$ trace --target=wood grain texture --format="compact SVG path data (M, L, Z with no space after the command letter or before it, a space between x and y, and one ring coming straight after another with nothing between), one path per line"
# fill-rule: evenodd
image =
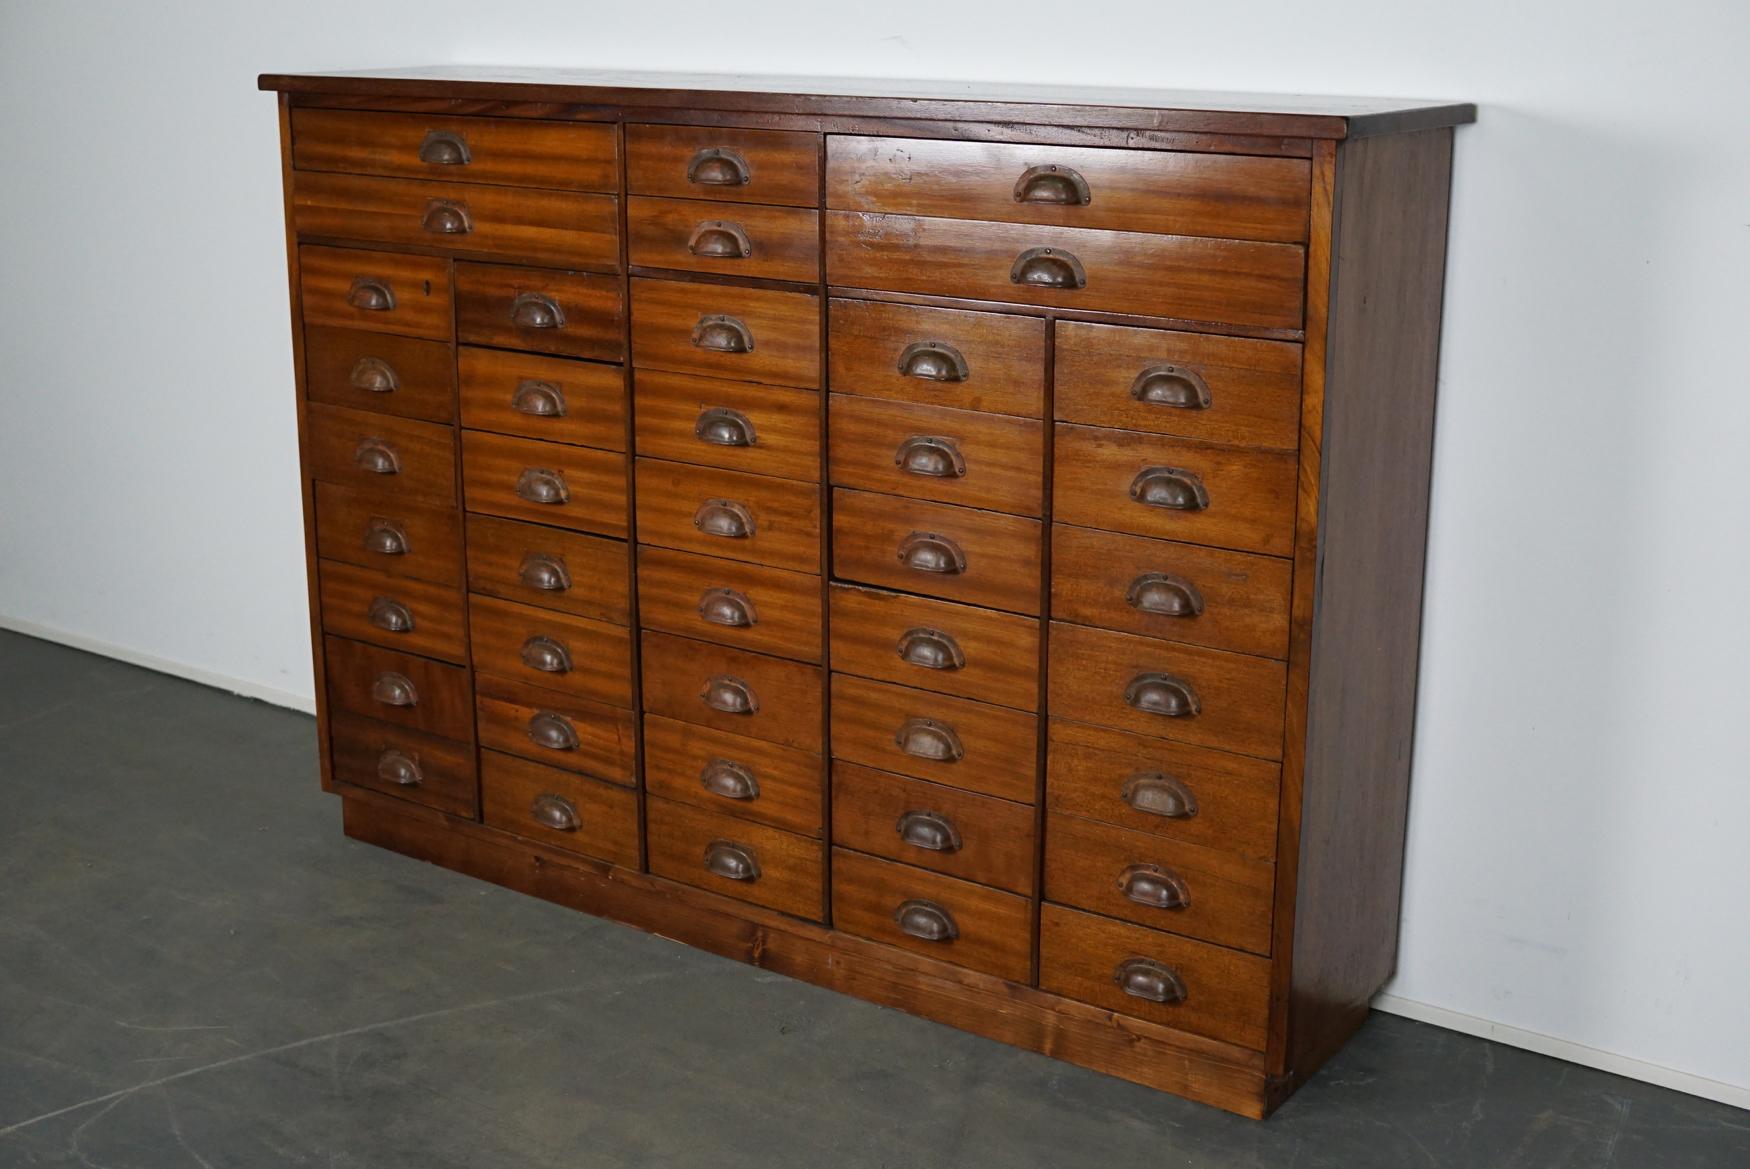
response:
M625 353L623 330L624 298L621 279L606 275L476 263L458 263L456 270L456 332L458 340L466 343L611 362L623 361ZM520 296L538 296L557 308L563 321L551 327L521 324L512 316Z
M328 635L324 640L328 702L334 710L343 711L442 737L471 739L469 709L470 679L466 668ZM407 684L398 689L404 700L399 705L380 698L377 685L387 675L396 676Z
M834 845L1025 895L1033 892L1035 839L1033 809L1026 805L839 761L832 768L832 837ZM905 816L922 812L950 825L958 843L953 849L939 850L919 846L901 832Z
M481 819L488 825L536 841L553 848L597 858L621 866L634 867L638 864L639 842L636 793L626 788L489 749L480 754ZM557 827L535 816L536 801L557 804L575 818L575 827Z
M468 346L462 346L456 356L461 425L471 429L619 451L626 450L626 390L622 367ZM530 410L557 408L557 414L536 414Z
M635 705L630 677L632 636L625 626L478 595L471 600L469 615L469 644L473 666L478 674L490 674L595 702L630 708ZM530 658L530 641L539 638L535 648L549 650L547 656ZM561 670L550 670L531 665L531 660L566 666Z
M641 622L646 628L711 641L728 646L818 664L823 660L821 582L817 574L803 573L648 546L638 550L638 585ZM726 588L737 595L731 599L752 622L746 625L727 625L705 618L706 607L716 616L720 608L706 606L706 601Z
M636 783L636 715L622 707L587 701L554 691L482 674L476 678L475 703L480 746L627 786ZM535 740L531 732L539 726L552 724L556 720L570 727L577 741L577 746L549 746Z
M1033 418L1044 415L1045 322L989 312L975 312L836 297L829 301L829 379L833 393L863 395L875 398ZM959 380L937 381L905 373L901 363L909 347L918 344L951 347L965 363L965 376Z
M632 346L635 363L638 367L816 389L820 381L820 297L806 293L637 277L631 282L632 314ZM694 335L709 318L728 317L746 333L746 349L730 351L701 347Z
M1039 516L1043 506L1043 450L1046 428L1042 421L853 395L833 394L830 398L829 474L834 485L1028 516Z
M633 196L629 204L629 262L640 268L668 269L808 283L818 282L821 270L818 212L810 209L743 204L731 207L702 198L678 199Z
M819 135L721 126L677 126L632 124L627 126L627 187L632 194L716 200L726 202L818 207L819 201ZM689 180L689 169L695 157L703 150L731 150L747 166L747 184L713 185Z
M461 664L467 659L463 594L454 584L442 584L388 575L377 570L336 561L324 561L318 566L321 584L320 609L325 632L393 649Z
M836 489L833 493L833 572L838 578L982 605L1028 615L1039 614L1043 527L1038 520L874 493ZM964 566L950 573L916 568L901 554L921 539L954 549Z
M905 949L1016 982L1025 982L1029 975L1032 927L1030 907L1026 898L948 876L835 848L832 853L834 926L850 934ZM901 930L897 918L905 903L916 900L924 901L946 913L956 929L952 937L922 940Z
M819 839L823 832L822 756L749 737L648 714L644 718L645 788L652 794ZM703 785L706 769L726 763L739 767L754 779L755 790L751 798L729 798Z
M436 178L444 181L615 193L620 185L613 127L565 122L309 109L293 110L293 165L301 171L327 171L401 178ZM422 160L420 151L432 134L452 136L465 150L466 162L449 164Z
M454 389L455 374L451 348L445 343L394 336L360 329L311 326L305 330L306 397L311 401L443 423L453 422L455 412Z
M587 618L624 625L629 623L629 572L627 544L617 540L480 515L468 515L466 522L469 590L474 593L570 613ZM564 588L534 587L530 582L548 580L545 573L525 572L527 568L554 565L563 571Z
M461 516L452 507L383 498L380 492L355 490L327 483L317 483L314 491L316 547L320 558L373 568L392 575L442 583L462 582ZM391 552L377 550L382 546L372 536L389 528L397 535L389 546L400 550Z
M378 720L336 712L330 722L333 779L336 783L361 787L430 807L447 814L472 819L478 815L479 799L474 750L470 743L431 735ZM394 778L411 776L403 765L409 762L417 769L416 782L407 785ZM384 756L398 752L394 768L384 768Z
M354 249L305 245L298 249L299 283L302 319L306 325L337 326L440 340L450 339L452 309L449 261L439 258ZM367 281L388 290L390 300L386 308L357 307L352 302L356 282Z
M820 494L817 485L760 475L639 458L636 470L639 538L650 544L802 572L817 572L820 558ZM723 526L715 526L712 516L723 518Z
M1037 718L1032 713L834 673L831 680L831 732L833 757L888 772L916 777L959 789L1025 803L1035 800L1037 769ZM930 757L907 751L900 740L909 720L928 720L949 732L960 747L959 754Z
M639 455L810 482L820 481L821 396L815 391L640 369L634 375L638 403L636 444ZM709 438L726 434L750 439L746 445L726 445ZM733 411L738 417L715 423L723 411Z
M536 440L465 431L462 435L464 493L468 510L619 538L627 535L626 462L625 454ZM565 495L554 502L532 500L517 490L528 471L542 474L543 480L563 483Z
M824 860L820 845L813 839L653 796L648 803L649 865L653 874L798 917L819 920L823 903ZM706 867L707 848L716 843L732 844L754 860L757 875L748 880L728 879Z
M308 469L313 478L366 493L380 501L449 504L455 500L455 459L453 430L447 426L347 408L313 404L308 408L309 430Z
M1039 620L977 607L836 583L830 593L832 628L831 665L836 671L1033 711L1039 704L1038 658L1040 635Z
M816 753L822 750L823 671L819 667L646 630L642 636L643 706L648 713ZM751 693L750 709L746 713L725 711L707 703L706 690L726 678Z

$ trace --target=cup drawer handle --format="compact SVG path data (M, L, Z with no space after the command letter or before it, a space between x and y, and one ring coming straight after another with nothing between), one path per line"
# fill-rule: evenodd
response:
M380 753L375 771L379 780L399 786L417 786L423 781L423 775L416 756L395 748L387 748Z
M394 707L409 708L415 707L418 702L418 693L413 681L403 674L392 671L380 673L372 682L371 692L373 699L382 704Z
M1201 713L1200 699L1190 682L1169 674L1158 672L1148 672L1135 676L1127 686L1124 695L1125 704L1141 712L1174 718L1192 717Z
M745 414L728 407L710 407L701 412L696 421L693 432L696 439L709 444L727 447L751 447L757 443L757 435L752 422Z
M720 758L713 758L705 764L700 773L700 783L705 791L723 798L741 801L753 801L759 798L759 785L751 769L740 763Z
M419 160L429 165L444 166L465 166L471 164L471 152L462 135L446 130L430 130L425 135L418 152Z
M1077 257L1065 250L1047 247L1026 249L1018 255L1012 266L1010 274L1011 282L1017 285L1055 290L1080 290L1088 284L1085 269Z
M354 452L354 465L370 474L391 475L400 474L401 462L397 450L386 441L375 438L367 438L360 442Z
M750 256L752 251L750 239L742 226L735 222L720 220L708 220L698 224L689 238L687 248L690 254L705 258L737 260Z
M531 804L531 816L535 822L551 830L574 833L582 824L575 805L571 801L557 794L543 793L535 797Z
M1172 510L1191 511L1206 510L1209 505L1209 496L1201 477L1194 472L1168 467L1148 467L1139 472L1132 482L1129 491L1131 499L1143 504Z
M408 553L410 545L404 528L392 519L373 517L367 521L362 541L363 547L368 551L387 556L402 556Z
M351 283L347 297L348 304L357 310L369 312L385 312L395 310L396 300L392 288L387 281L371 277L355 277Z
M1178 409L1200 410L1210 408L1212 396L1206 380L1195 371L1167 363L1148 366L1140 372L1131 387L1130 394L1136 402Z
M702 620L708 623L729 628L750 628L758 623L757 611L749 598L735 589L724 587L716 587L705 590L698 603L697 610Z
M530 717L527 729L528 738L536 745L546 749L562 751L576 750L581 744L575 728L568 718L555 712L542 710Z
M1133 580L1126 592L1126 602L1140 612L1171 617L1195 617L1202 614L1205 603L1200 591L1190 582L1180 577L1168 574L1152 572L1142 574Z
M899 749L906 755L932 762L951 763L960 761L964 756L964 747L955 729L948 724L922 717L912 717L906 719L895 733L894 740Z
M373 626L386 632L400 634L411 632L415 627L415 621L408 607L401 602L385 596L375 596L367 609L367 621Z
M536 468L525 468L519 475L514 489L517 496L527 502L540 505L563 505L569 502L569 491L562 472L548 469Z
M361 356L352 367L349 377L351 386L362 391L374 393L392 393L400 387L399 375L388 362L373 356Z
M523 328L548 330L562 328L566 323L566 316L561 306L550 296L537 292L521 292L514 297L510 312L510 319L516 325Z
M709 314L700 317L691 334L691 342L696 348L710 352L737 354L752 352L755 347L754 338L748 326L739 318L725 314Z
M738 502L724 499L708 499L701 504L693 516L693 524L702 534L727 539L744 539L752 537L755 531L754 518L746 506Z
M520 651L520 658L525 666L538 671L554 674L567 674L573 669L571 656L566 646L556 639L545 635L534 635L525 640Z
M910 899L901 903L894 911L893 918L901 931L907 935L928 942L951 942L959 936L957 924L947 908L934 902L920 899Z
M956 442L947 436L910 436L900 444L894 456L895 465L907 473L934 478L963 478L966 474L965 460Z
M459 235L471 233L473 226L469 212L464 204L450 200L431 199L421 221L423 230L429 233L445 235Z
M511 395L510 405L513 411L528 416L542 418L557 418L566 416L567 408L563 391L553 383L535 379L521 379Z
M900 543L897 554L899 561L912 570L941 575L961 575L967 570L967 559L963 549L950 536L913 530Z
M1160 1004L1175 1004L1185 1000L1187 992L1182 980L1175 970L1157 961L1139 956L1127 958L1117 965L1112 980L1129 996Z
M1146 864L1135 864L1127 867L1120 875L1118 885L1124 896L1132 902L1148 907L1169 910L1185 909L1189 904L1188 886L1180 875L1158 865Z
M896 824L896 832L903 843L928 851L950 853L958 851L962 846L962 838L951 820L939 813L920 810L908 810L899 817Z
M1198 805L1193 793L1178 779L1159 772L1146 772L1131 775L1124 780L1120 792L1122 800L1137 812L1169 819L1188 819L1197 815Z
M751 170L744 157L734 149L713 147L699 150L691 159L687 171L687 181L695 185L718 186L748 186L751 182Z
M924 627L908 629L899 639L897 647L899 658L910 664L932 670L952 671L964 668L966 661L965 655L955 638L943 631Z
M1030 167L1024 171L1015 184L1013 196L1017 203L1060 205L1088 205L1091 201L1091 191L1084 177L1072 168L1049 164Z
M713 840L706 847L704 855L704 865L707 871L726 879L741 882L754 882L760 878L761 872L757 857L751 849L725 840Z
M760 704L757 694L747 682L732 675L715 675L707 680L700 691L700 700L709 708L721 713L740 716L751 716L758 713Z
M969 367L966 359L959 349L946 343L931 341L919 341L907 345L899 356L898 367L900 375L923 380L958 383L969 379Z
M550 592L560 592L568 590L572 583L570 574L562 558L541 553L528 553L522 560L519 567L519 580L526 586L532 589Z

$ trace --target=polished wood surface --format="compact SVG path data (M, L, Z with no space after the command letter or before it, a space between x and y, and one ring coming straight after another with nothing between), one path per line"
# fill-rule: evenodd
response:
M836 758L876 769L926 779L955 788L1021 802L1033 801L1036 784L1036 716L1028 712L834 673L831 684L832 749ZM944 742L953 744L951 750L936 749Z
M819 386L820 330L820 297L803 293L642 278L631 281L633 356L638 367L808 388Z
M391 575L368 568L336 561L325 561L319 566L321 616L326 632L392 649L462 664L467 658L463 597L455 585L433 583Z
M440 737L470 739L472 722L469 716L470 677L466 668L329 635L324 641L328 703L332 708Z
M1043 504L1042 454L1046 428L1041 421L904 402L883 401L862 395L831 395L829 474L834 485L1028 516L1040 515Z
M456 375L453 354L448 344L350 328L311 326L304 331L306 395L310 401L443 423L453 422L455 407L454 383Z
M643 707L648 711L668 718L812 752L822 750L821 713L823 697L819 667L656 632L643 633ZM732 709L724 698L724 689L743 701Z
M1044 414L1045 324L1038 320L1002 315L834 297L829 306L829 345L830 387L833 392L937 406L1037 418ZM915 345L951 350L964 366L964 372L950 363L951 381L906 371L906 356Z
M304 245L298 250L300 303L303 322L313 325L343 326L371 331L445 340L452 335L452 306L448 263L442 259L355 249Z
M1033 519L866 492L838 489L833 492L833 570L843 580L889 587L1031 615L1040 612L1041 524Z
M609 536L622 537L628 528L623 484L627 457L620 453L469 431L462 435L464 493L469 510Z
M796 571L812 571L818 566L821 531L819 491L817 485L747 473L640 458L636 462L639 537L650 544Z
M1038 659L1041 628L1037 619L972 606L837 583L831 587L832 666L836 671L1033 711L1039 706Z
M564 850L632 868L638 864L638 829L636 797L629 789L511 755L489 750L481 753L480 779L481 815L484 824Z
M556 691L482 673L475 681L476 716L481 746L567 770L577 771L605 780L631 786L636 776L636 735L634 714L622 707L575 698Z
M640 268L667 269L809 283L819 280L821 266L818 213L812 209L742 205L727 207L708 198L675 199L634 196L629 204L629 262Z
M308 461L313 479L368 493L383 501L447 504L455 500L455 456L452 431L446 426L347 408L312 404L308 411L310 426Z
M469 607L470 645L473 667L478 673L495 675L592 701L630 708L635 705L630 679L631 637L627 627L498 599L476 596Z
M637 403L637 453L643 456L813 482L820 478L821 397L816 391L641 369L633 375Z
M929 957L1020 983L1028 978L1031 944L1031 914L1028 899L989 887L842 849L833 849L833 912L835 926L850 934L917 952ZM899 919L908 903L923 901L953 922L953 936L923 939L902 929Z
M473 745L352 714L336 713L331 719L333 782L368 789L430 807L450 815L471 819L477 815L479 801Z
M627 186L632 194L708 199L733 202L813 207L819 204L819 140L818 135L734 127L641 125L627 126L628 159ZM709 183L692 166L702 151L731 152L745 167L745 182Z
M625 450L626 394L623 369L615 366L463 345L455 357L462 426L472 429L613 450Z
M651 798L648 805L649 860L651 873L799 917L820 918L825 861L817 841L763 825L660 798ZM752 861L749 877L727 877L708 866L712 847L728 845Z
M469 515L466 520L468 551L467 585L473 593L571 613L600 621L627 625L629 618L628 550L622 541L482 515Z
M615 193L619 187L613 127L566 122L299 109L292 112L293 166L302 171L326 171L403 178L436 178L444 181Z
M625 348L620 321L625 299L620 280L611 276L577 272L570 273L500 265L465 263L456 265L456 335L461 342L611 362L623 361Z
M839 761L833 767L832 839L835 845L1022 894L1033 892L1035 846L1032 807ZM951 833L946 848L940 832Z
M641 621L647 628L811 663L823 661L821 589L819 577L809 574L645 545L638 550L638 583Z
M817 838L823 833L821 755L754 738L648 714L644 721L645 783L652 794ZM707 786L706 777L728 765L752 778L751 788L745 791L722 784Z
M314 494L314 524L317 548L322 559L373 568L389 574L442 583L462 582L462 519L453 507L398 499L385 499L380 492L352 489L328 483L316 483Z

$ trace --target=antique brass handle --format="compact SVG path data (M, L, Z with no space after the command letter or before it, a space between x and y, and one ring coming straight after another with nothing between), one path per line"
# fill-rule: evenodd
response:
M749 598L735 589L724 587L713 587L705 590L698 603L697 610L702 620L708 623L729 628L748 628L758 623L757 611Z
M751 849L723 840L714 840L707 844L704 855L704 866L709 872L726 879L743 882L753 882L759 879L761 872L757 857Z
M1212 397L1207 381L1196 371L1164 363L1149 366L1139 373L1130 390L1131 397L1138 402L1180 409L1200 410L1210 408Z
M422 219L422 226L425 231L436 234L458 235L472 232L471 217L465 205L451 200L434 199L429 201Z
M556 639L545 635L535 635L526 639L520 650L520 658L524 665L532 669L547 673L564 674L572 670L572 659L566 646Z
M580 742L575 726L566 717L555 712L542 710L530 717L527 730L528 737L536 745L546 749L564 751L578 749Z
M1124 699L1129 706L1141 712L1176 718L1194 716L1200 713L1200 700L1193 686L1187 681L1165 673L1151 672L1137 675L1126 687Z
M688 182L697 185L720 186L745 186L751 184L751 171L747 162L737 151L726 148L706 148L698 151L690 161L687 172Z
M964 747L955 729L946 723L920 717L909 717L894 734L895 743L902 752L913 757L935 762L956 763L964 757Z
M387 596L375 596L370 604L367 613L367 620L373 626L387 632L399 634L410 632L415 628L414 618L406 605Z
M374 393L391 393L400 387L398 374L388 362L372 356L361 356L355 363L350 373L349 380L353 388Z
M352 281L347 298L347 303L357 310L374 312L391 311L395 308L396 301L391 286L385 281L374 278L360 276Z
M958 851L962 846L962 839L957 829L947 817L935 812L918 810L908 810L901 815L896 824L896 831L903 843L925 850L945 853Z
M1049 164L1030 167L1018 179L1014 188L1014 200L1019 203L1066 205L1088 205L1091 201L1091 191L1084 177L1072 168Z
M386 441L375 438L366 438L359 443L354 452L354 463L360 469L369 473L384 475L393 475L400 473L401 467L399 455L396 449Z
M737 260L750 256L752 251L750 239L740 224L722 220L710 220L699 223L689 238L687 246L689 253L706 258Z
M702 411L696 420L693 433L698 440L714 445L729 447L752 447L757 441L756 431L751 421L745 414L727 407L711 407Z
M897 554L900 561L908 567L916 571L945 575L959 575L966 571L968 559L958 543L948 536L912 530L900 543Z
M729 539L749 539L755 532L754 518L745 505L735 501L723 499L707 499L696 510L693 519L694 526L703 534Z
M949 910L936 903L919 899L910 899L901 903L894 911L893 917L901 932L918 939L931 942L950 942L958 937L957 925Z
M747 325L737 317L725 314L708 314L700 317L691 334L691 342L694 347L711 352L734 354L751 352L755 347L753 336Z
M1124 869L1119 878L1118 885L1125 897L1135 903L1153 908L1173 910L1186 908L1189 904L1188 886L1179 875L1161 866L1149 864L1133 864Z
M367 551L389 556L406 555L409 550L409 542L404 528L394 520L373 516L366 523L362 544Z
M389 671L378 675L373 682L371 692L373 698L378 702L389 706L408 708L416 706L418 702L418 691L411 679L397 672Z
M1146 505L1173 510L1192 511L1208 509L1210 496L1200 477L1194 472L1168 467L1158 466L1145 468L1137 474L1129 488L1131 499Z
M380 780L400 786L418 786L422 781L423 775L416 756L394 748L387 748L380 753L377 763L376 774Z
M962 353L952 345L931 341L920 341L907 345L899 358L898 369L902 376L940 382L963 382L969 378L969 365Z
M923 627L916 627L903 632L897 646L899 658L910 664L932 670L950 671L964 668L966 660L964 653L955 638L944 631Z
M1204 611L1204 600L1199 590L1190 582L1180 577L1163 573L1151 572L1142 574L1135 578L1127 589L1126 602L1140 612L1172 617L1197 617Z
M1130 957L1119 963L1114 972L1113 980L1127 995L1155 1003L1172 1004L1184 1001L1187 993L1181 978L1175 970L1159 962L1141 957Z
M1179 780L1159 772L1145 772L1131 775L1124 780L1119 793L1125 803L1138 812L1170 819L1188 819L1197 815L1198 805L1192 792Z
M530 808L532 818L542 826L557 831L574 832L582 825L575 805L569 800L553 793L543 793L535 797Z
M951 438L940 436L919 436L908 437L897 448L894 458L895 465L905 472L927 477L942 478L963 478L966 473L966 464L956 442Z
M1031 248L1020 253L1012 266L1010 276L1012 284L1058 290L1079 290L1086 286L1087 280L1084 266L1071 252L1055 248Z
M752 801L759 798L759 785L752 771L743 764L720 758L712 758L700 771L700 784L707 792L724 798L741 801Z
M513 300L509 317L516 326L532 329L556 329L565 326L566 317L562 307L550 296L537 292L523 292L517 294Z
M528 416L546 418L566 416L567 411L565 398L561 388L550 382L533 379L521 379L511 395L510 405L514 411Z
M471 153L464 139L458 134L445 130L430 130L425 135L418 152L419 160L429 165L450 166L465 166L471 164Z
M536 468L525 468L519 475L514 488L516 495L527 502L542 505L565 505L569 500L569 491L562 472L548 469Z
M732 675L715 675L707 680L700 690L700 700L710 709L730 715L749 716L759 713L760 704L757 694L747 682Z
M572 582L569 572L562 558L541 553L529 553L524 556L519 567L519 580L527 587L542 591L558 592L569 590Z

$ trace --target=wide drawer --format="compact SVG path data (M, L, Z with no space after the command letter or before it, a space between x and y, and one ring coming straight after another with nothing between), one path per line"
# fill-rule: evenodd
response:
M468 431L462 434L464 492L469 510L621 538L627 536L627 480L624 454L555 443Z
M819 838L822 833L822 756L731 733L651 715L644 716L645 785L652 794Z
M830 400L830 479L835 485L1035 517L1042 513L1044 423L1037 420L834 393Z
M453 430L447 426L347 408L312 404L308 409L309 433L309 472L315 479L368 492L379 500L419 500L452 504L455 498L455 455Z
M830 684L833 757L885 771L926 779L955 788L1027 803L1037 800L1037 717L1030 713L834 673Z
M833 534L833 573L840 578L973 603L1036 616L1041 606L1041 523L1034 519L838 488L834 493Z
M628 550L625 542L497 518L469 514L467 521L469 589L473 592L623 625L629 621L629 575Z
M823 671L818 667L646 630L642 637L643 706L649 713L818 753L822 748Z
M454 585L421 581L342 562L319 561L321 623L326 632L402 651L460 663L466 660L463 593Z
M456 268L456 336L460 342L611 362L624 360L623 305L619 278L615 276L460 262Z
M443 340L451 336L450 262L445 259L342 248L304 246L299 249L299 279L301 315L305 325L329 325Z
M817 389L820 379L820 298L811 294L734 286L639 278L632 281L632 344L635 364L639 367Z
M454 507L384 499L376 492L361 492L326 483L315 484L315 499L317 552L320 557L375 568L394 575L459 585L462 579L461 517Z
M469 674L464 666L451 665L354 641L330 636L324 638L324 659L329 707L451 739L472 741Z
M820 278L818 211L811 209L746 205L730 208L709 200L633 197L628 204L629 262L636 267L705 272L816 284Z
M636 442L638 455L812 482L820 480L820 394L815 391L640 369L635 375L637 409Z
M507 754L483 750L480 765L481 806L483 823L559 849L593 857L627 868L636 868L640 859L637 794L632 790Z
M333 780L337 782L362 787L428 806L455 816L472 819L478 815L479 801L472 744L432 735L373 719L335 712L329 720Z
M833 913L835 929L1023 984L1030 978L1031 910L1029 899L984 886L834 848L833 855Z
M432 177L453 182L608 192L619 189L614 127L607 124L330 110L305 108L292 111L294 168L305 171L329 171L405 178Z
M620 451L626 450L626 377L622 367L473 347L461 347L457 356L461 425L472 429Z
M818 572L820 564L820 492L817 485L760 475L639 458L637 462L638 535L641 542L804 572Z
M648 860L652 874L800 917L819 921L824 909L824 849L818 840L652 796L647 802Z
M831 590L831 662L833 670L1029 710L1037 710L1039 694L1039 620L966 605L837 584Z
M1035 809L1031 806L840 762L832 766L832 838L835 845L1023 894L1031 894L1034 888Z
M447 343L403 337L351 328L312 326L305 329L306 395L311 401L445 423L452 422L455 413L451 348Z
M665 632L704 639L744 649L815 663L822 661L822 604L820 576L654 547L638 549L638 585L641 622L644 626Z
M829 346L830 388L837 393L1034 418L1043 416L1046 322L1037 318L839 298L829 301Z
M711 199L738 202L816 207L819 203L821 137L813 133L734 128L655 125L627 125L627 188L632 194Z
M567 770L580 771L611 782L629 785L635 782L636 751L635 714L621 707L586 701L548 690L486 675L477 676L475 699L480 745Z
M471 601L469 621L473 667L479 674L492 674L584 699L624 707L633 706L631 636L627 627L478 595Z

